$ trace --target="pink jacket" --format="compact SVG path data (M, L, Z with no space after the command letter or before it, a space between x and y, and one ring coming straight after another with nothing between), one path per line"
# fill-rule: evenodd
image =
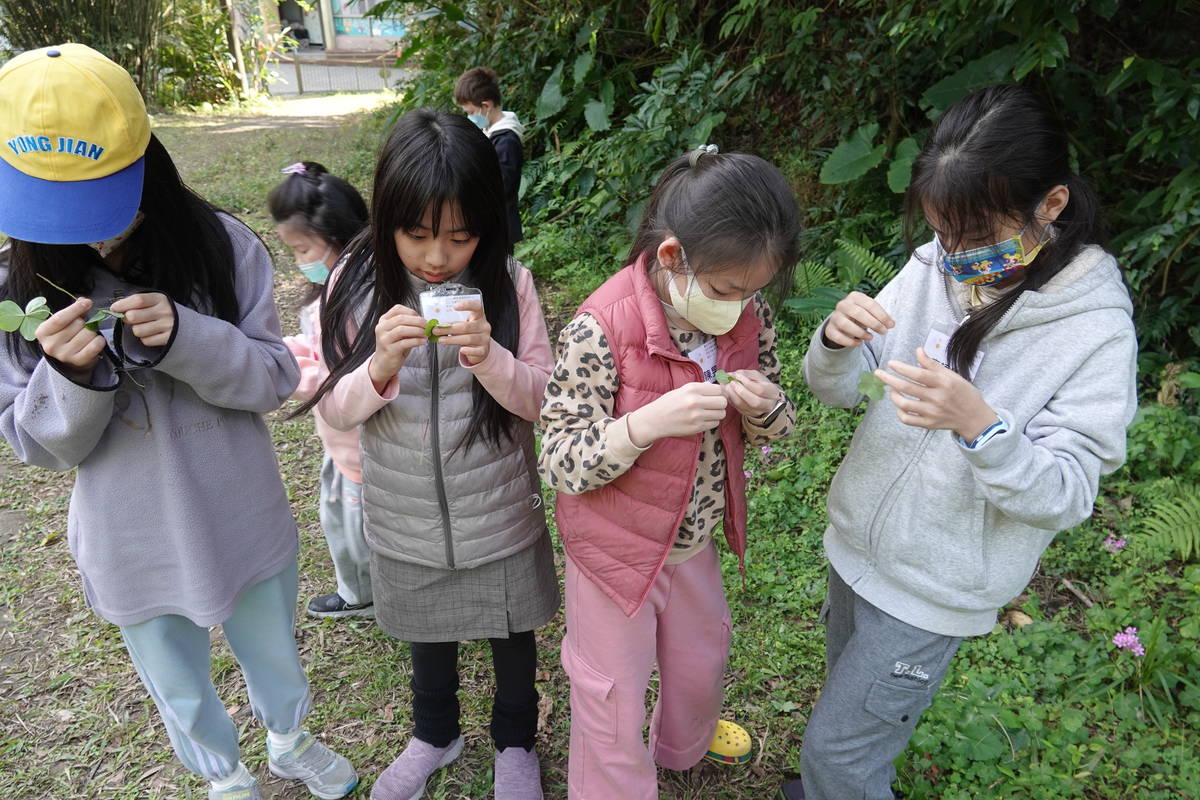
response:
M627 472L603 487L577 495L558 494L556 518L565 549L577 566L631 617L641 607L667 557L681 523L696 476L701 440L700 435L660 439L644 452ZM671 339L662 305L649 281L642 261L622 269L592 294L576 313L589 313L601 327L616 359L620 385L616 392L614 415L619 418L685 383L704 380L700 366L680 353ZM731 405L719 428L726 455L726 511L723 525L728 546L742 560L746 543L746 511L742 417ZM718 367L727 371L757 368L760 322L749 304L732 331L717 337Z
M328 371L324 364L321 348L318 300L301 310L301 316L311 331L297 335L283 338L285 343L299 364L301 374L300 381L291 399L302 401L310 399L327 376ZM313 409L317 432L325 449L343 475L356 483L362 483L359 434L357 428L342 430L333 427L325 419L319 408Z

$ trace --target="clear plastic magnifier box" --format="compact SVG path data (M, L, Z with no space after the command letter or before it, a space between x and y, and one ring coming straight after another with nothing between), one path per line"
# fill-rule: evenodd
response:
M456 322L469 320L471 310L460 310L454 307L463 301L476 301L482 304L482 295L478 289L464 286L456 283L445 283L420 293L419 297L422 318L426 320L437 320L440 328Z

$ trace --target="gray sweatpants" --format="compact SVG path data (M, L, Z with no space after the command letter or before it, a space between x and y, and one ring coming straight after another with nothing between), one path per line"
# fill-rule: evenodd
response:
M217 694L211 676L210 631L179 615L163 615L138 624L119 628L139 676L157 706L177 757L190 771L212 781L228 777L236 770L239 759L238 731ZM290 733L298 729L310 706L308 683L297 653L293 627L297 595L298 569L294 561L280 573L248 588L239 600L231 617L222 624L224 634L244 674L253 713L271 732Z
M350 605L371 604L373 599L369 566L370 552L365 540L363 528L362 486L343 475L330 456L326 453L320 475L320 520L334 567L338 594Z
M806 800L892 800L893 762L910 740L921 714L929 705L963 639L935 634L907 624L887 614L856 595L831 567L825 608L827 680L809 718L801 752L801 774Z

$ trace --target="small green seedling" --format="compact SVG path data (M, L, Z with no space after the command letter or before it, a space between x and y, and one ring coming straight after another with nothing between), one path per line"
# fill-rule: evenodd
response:
M107 318L120 319L124 319L124 314L121 312L115 312L108 309L98 309L85 323L85 327L92 332L98 332L101 323Z
M441 336L433 333L434 329L439 326L439 321L435 318L428 321L425 328L426 337L431 341L437 341Z
M728 373L724 370L718 369L715 373L716 382L723 385L733 381L738 381L737 377Z
M881 401L884 395L885 383L876 376L873 371L868 370L861 372L857 386L857 391L868 398L873 401Z
M39 296L31 299L23 310L15 301L7 300L0 302L0 330L11 332L17 332L28 341L32 341L36 338L35 332L39 325L51 316L51 311L44 297Z
M121 312L116 312L109 309L96 309L85 323L85 328L93 332L99 332L100 325L106 318L120 319L124 320L124 314ZM44 276L39 274L38 276L52 287L63 293L74 301L77 299L73 294Z

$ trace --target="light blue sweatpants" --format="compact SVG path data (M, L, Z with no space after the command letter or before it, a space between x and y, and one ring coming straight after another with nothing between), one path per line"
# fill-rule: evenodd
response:
M138 674L158 708L177 758L191 771L212 782L232 775L240 761L237 730L216 693L211 674L209 631L178 615L163 615L138 624L119 628ZM222 624L224 634L243 672L254 716L271 731L287 734L298 729L310 706L307 678L298 657L294 635L294 619L298 586L298 566L295 561L283 571L251 587L242 595L231 617Z
M363 532L362 486L343 475L327 453L322 464L320 479L320 521L329 549L335 572L338 593L349 605L364 605L373 603L369 566L370 554Z

